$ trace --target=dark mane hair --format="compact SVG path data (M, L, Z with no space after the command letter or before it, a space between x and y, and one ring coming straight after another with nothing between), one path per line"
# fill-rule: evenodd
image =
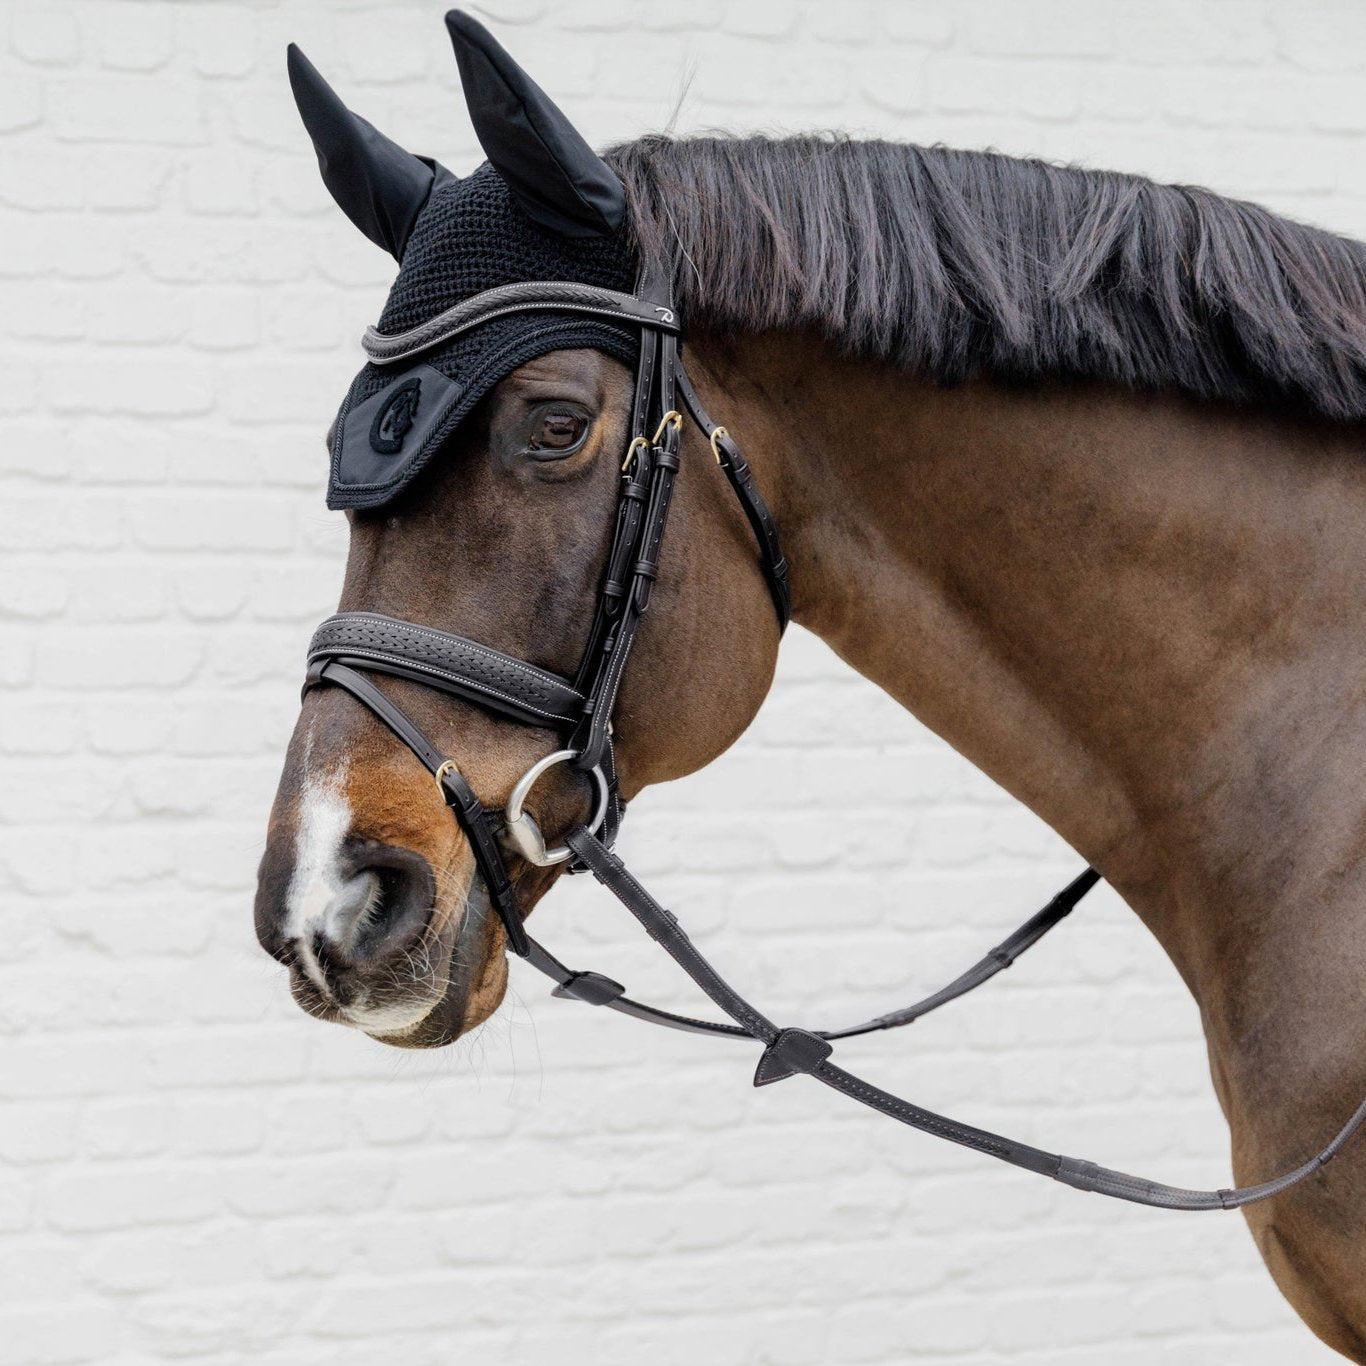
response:
M1141 390L1176 389L1207 400L1291 403L1343 422L1366 418L1366 247L1199 188L1160 185L1138 176L1065 167L995 154L825 136L653 138L615 147L606 156L627 185L639 253L672 273L685 320L728 332L814 327L849 354L879 359L949 384L979 374L1014 382L1057 376L1112 381Z

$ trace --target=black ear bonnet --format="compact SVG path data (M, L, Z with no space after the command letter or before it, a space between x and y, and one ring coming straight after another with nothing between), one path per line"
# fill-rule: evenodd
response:
M557 349L595 348L633 365L639 344L632 332L605 321L563 313L523 312L495 319L409 362L388 366L365 365L343 402L334 433L327 503L330 508L369 508L383 505L408 486L484 395L514 368ZM487 162L466 179L437 182L416 222L378 326L383 333L399 333L488 288L515 282L567 279L629 292L634 283L633 259L622 231L609 238L568 239L556 237L534 224L513 201L505 183Z
M491 159L462 180L435 162L408 154L344 106L296 49L290 49L290 77L328 188L354 223L400 259L400 269L377 326L382 334L400 333L489 288L532 281L572 281L629 293L637 271L625 226L624 191L615 175L485 30L465 15L447 15L477 135ZM633 331L596 318L549 311L513 313L490 321L409 361L387 366L366 365L353 382L338 415L333 438L327 503L332 509L381 507L407 488L479 401L514 368L556 349L593 348L633 365L639 344Z

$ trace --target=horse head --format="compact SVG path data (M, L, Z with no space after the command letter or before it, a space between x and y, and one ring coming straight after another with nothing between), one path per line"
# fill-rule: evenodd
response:
M458 327L461 307L534 282L567 282L615 299L629 295L640 271L624 184L480 24L455 11L447 19L471 116L488 161L464 179L400 147L346 107L296 48L289 51L290 80L328 188L352 222L400 262L367 365L352 384L330 435L329 506L347 510L351 538L339 609L350 626L399 621L432 638L458 637L468 659L550 688L584 689L619 623L599 620L609 577L636 569L608 563L653 437L641 425L641 331L600 312L486 308L475 326ZM305 695L272 812L256 902L257 937L290 970L292 991L303 1009L402 1046L440 1046L489 1017L505 991L507 925L491 912L488 881L429 769L344 688L314 687ZM648 591L653 603L610 702L613 809L648 785L695 771L725 749L750 721L770 684L779 634L748 528L701 433L674 426L681 477ZM433 692L441 668L430 662L422 681L394 668L376 686L415 723L488 811L503 811L520 776L566 743L551 709L500 707L498 685ZM526 797L526 811L550 845L598 801L601 773L563 763L543 774ZM515 917L525 916L565 867L534 862L509 843L505 857ZM353 633L348 659L369 659ZM431 325L455 317L455 332Z

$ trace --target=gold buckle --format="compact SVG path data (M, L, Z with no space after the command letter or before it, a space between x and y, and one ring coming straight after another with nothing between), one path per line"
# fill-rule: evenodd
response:
M724 464L719 444L719 437L729 437L728 429L724 426L716 426L710 434L710 443L717 465Z
M622 473L628 473L637 458L636 453L638 449L648 449L651 443L642 436L636 436L630 443L622 465Z
M447 796L443 784L443 779L448 771L458 771L458 767L453 759L445 759L434 773L434 780L438 790L442 794L443 800Z
M664 415L651 441L651 445L658 445L666 430L671 426L676 430L682 426L682 414L675 410L669 410Z

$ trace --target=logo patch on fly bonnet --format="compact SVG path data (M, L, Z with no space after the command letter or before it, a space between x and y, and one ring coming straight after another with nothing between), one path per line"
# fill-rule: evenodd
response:
M444 436L443 426L466 395L466 386L425 364L410 368L361 402L347 401L334 441L329 506L348 506L371 501L366 495L402 484L430 442ZM364 371L352 392L368 377Z
M414 424L421 396L421 379L415 376L394 387L375 415L369 434L370 446L378 453L388 455L397 453L402 447L405 437Z

